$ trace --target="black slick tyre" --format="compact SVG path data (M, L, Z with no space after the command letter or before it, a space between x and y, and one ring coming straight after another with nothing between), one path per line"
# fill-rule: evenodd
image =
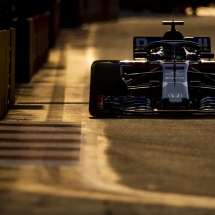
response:
M105 61L96 61L92 64L91 69L90 87L89 104L89 114L95 117L107 117L111 115L110 113L106 113L98 108L98 95L118 95L122 94L122 75L120 71L120 67L119 63L115 62Z

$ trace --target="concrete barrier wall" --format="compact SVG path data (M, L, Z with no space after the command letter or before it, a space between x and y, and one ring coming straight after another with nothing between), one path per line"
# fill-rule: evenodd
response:
M4 117L8 110L8 99L9 81L9 68L10 50L10 30L2 30L4 31L0 31L0 73L0 119Z
M27 20L28 34L29 40L27 44L26 44L28 47L27 51L29 54L28 63L28 67L26 69L26 78L27 76L26 82L29 82L34 73L34 69L35 53L35 31L34 22L34 18L28 18ZM19 72L17 69L17 73Z
M14 20L13 27L16 28L16 57L15 78L15 82L18 83L25 83L29 82L32 76L34 71L34 65L33 67L34 60L33 53L34 47L33 49L34 43L34 36L33 38L34 32L34 21L33 17L28 19L21 22L15 21Z
M26 83L30 81L33 75L42 65L46 60L48 56L50 46L49 42L50 22L50 12L46 12L46 13L33 17L27 19L21 23L17 22L14 27L17 29L16 44L16 77L15 79L16 83Z
M15 102L15 67L16 61L15 63L16 46L16 30L15 28L11 28L10 33L10 56L9 73L9 87L8 96L9 104L9 108L13 106Z
M33 75L42 65L46 60L49 53L50 43L51 37L54 44L60 31L60 10L61 0L58 0L53 7L53 17L50 16L50 11L43 14L20 21L19 23L17 19L13 20L11 30L4 30L0 31L0 120L4 117L7 112L9 108L13 106L15 102L15 83L25 83L30 81Z
M34 17L34 40L34 51L33 49L34 55L34 72L36 72L42 65L46 60L48 56L49 48L49 28L50 16L50 12L46 12L46 13ZM30 52L32 51L31 49Z

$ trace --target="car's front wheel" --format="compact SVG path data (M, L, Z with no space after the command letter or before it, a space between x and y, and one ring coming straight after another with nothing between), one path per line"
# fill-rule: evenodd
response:
M102 110L98 107L98 96L101 95L107 95L111 96L118 95L122 95L124 90L122 84L123 86L122 76L119 63L115 62L101 61L96 61L92 64L91 69L90 87L89 104L89 111L90 115L97 117L110 116L111 114L112 113L107 113Z

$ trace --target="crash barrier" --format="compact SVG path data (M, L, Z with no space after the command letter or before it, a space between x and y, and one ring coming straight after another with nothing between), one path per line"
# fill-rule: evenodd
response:
M17 29L16 40L16 64L15 83L26 83L30 81L33 75L42 65L46 60L48 56L50 47L54 46L60 31L61 2L61 0L56 0L55 5L54 3L50 10L42 14L19 21L17 19L13 19L12 26Z
M0 31L0 119L2 119L5 115L10 107L14 105L15 96L15 77L14 79L15 73L15 48L16 42L15 38L16 34L16 29L11 28L11 30L4 30Z
M3 30L5 31L0 31L0 118L1 118L7 113L8 109L8 81L9 67L9 63L10 45L10 31L8 30Z
M16 56L16 30L15 28L11 28L10 33L10 56L9 73L9 87L8 94L9 108L10 108L14 105L15 101L15 74Z
M116 19L119 17L120 9L119 4L119 0L75 0L71 2L70 0L65 0L63 1L62 2L62 11L61 18L62 16L61 22L62 20L61 26L64 27L78 27L84 23L88 23L102 21L107 21L112 19Z
M26 83L30 81L33 75L41 66L46 60L48 55L49 46L50 12L46 12L46 13L29 18L21 22L19 22L16 20L13 21L13 27L15 27L17 31L16 38L16 62L15 83Z
M34 22L32 35L34 38L34 45L33 49L34 57L33 63L34 67L33 72L37 71L42 65L46 60L48 56L49 46L49 26L50 12L47 12L43 14L35 17L34 18Z

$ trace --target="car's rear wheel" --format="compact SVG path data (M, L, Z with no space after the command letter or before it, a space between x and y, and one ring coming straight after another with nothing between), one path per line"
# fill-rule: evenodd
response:
M121 95L125 92L123 92L123 86L122 75L120 71L120 66L118 62L112 61L96 61L92 64L91 69L90 89L89 102L89 111L92 116L99 117L105 117L112 116L114 115L113 111L112 113L105 112L98 107L98 95L108 95L112 96L115 95Z

